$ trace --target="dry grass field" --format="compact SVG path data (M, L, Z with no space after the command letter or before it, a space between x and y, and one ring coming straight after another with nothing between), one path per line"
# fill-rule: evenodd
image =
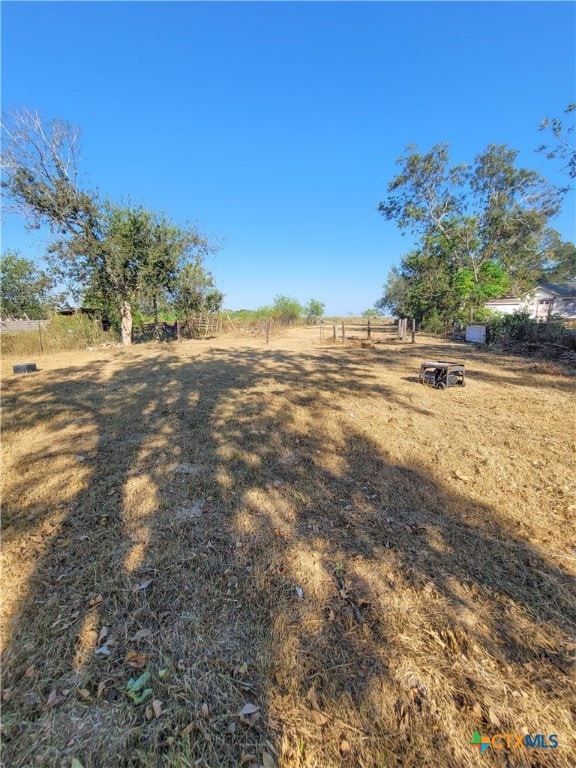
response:
M576 379L551 366L424 338L413 346L390 339L367 349L356 343L320 344L318 329L297 329L269 339L242 337L65 353L37 359L37 374L12 376L12 359L3 360L3 557L2 764L5 768L286 767L433 768L575 766L576 697ZM417 383L419 361L438 357L465 361L469 385L440 392ZM485 734L558 734L557 749L489 748L482 754L469 743L475 731Z

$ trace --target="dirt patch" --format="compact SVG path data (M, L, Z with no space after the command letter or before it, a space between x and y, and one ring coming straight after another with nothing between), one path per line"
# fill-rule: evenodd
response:
M114 766L448 766L479 766L478 749L470 745L474 733L558 734L558 749L490 749L480 758L486 765L567 767L573 764L575 698L573 684L576 643L576 480L575 383L555 370L476 349L419 338L419 344L320 343L318 329L298 329L270 339L234 338L62 354L38 359L39 372L23 378L10 375L12 360L4 360L3 472L3 760L10 766ZM439 391L416 383L420 361L441 358L466 362L467 387Z

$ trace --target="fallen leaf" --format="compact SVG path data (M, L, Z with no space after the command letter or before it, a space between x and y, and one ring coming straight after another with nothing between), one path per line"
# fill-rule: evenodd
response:
M240 760L240 766L244 765L246 763L253 762L257 759L255 755L243 753Z
M312 720L315 725L321 726L327 723L329 719L328 717L319 711L315 710L311 710L310 714Z
M96 650L94 654L101 655L108 655L111 653L110 652L109 648L105 645Z
M146 664L148 658L148 654L142 653L132 650L126 654L124 661L130 666L134 668L143 668Z
M492 708L490 707L488 710L488 716L491 723L496 726L500 726L500 722L496 714Z
M145 709L145 717L148 721L152 719L154 715L153 714L152 708L149 706L148 705Z
M477 719L478 720L480 720L482 716L482 710L481 706L479 702L475 702L472 710L474 715Z
M82 689L78 689L78 692L81 697L86 700L90 700L92 697L89 691L85 688L80 688Z
M131 678L128 683L125 690L128 696L137 704L141 703L150 695L152 695L153 691L150 687L142 691L151 676L149 672L145 672L135 680Z
M100 633L98 637L98 645L101 645L102 641L107 637L108 633L108 628L105 626L103 626L100 631Z
M428 593L430 593L434 591L435 587L435 585L433 581L429 581L424 587L424 590Z
M181 738L184 738L190 735L190 733L198 728L197 724L194 722L192 722L184 728L182 730L179 734Z
M308 692L306 697L308 701L309 701L311 705L313 710L320 711L320 708L317 699L316 691L313 685Z
M35 665L30 665L26 670L24 674L26 676L25 677L29 678L33 676L35 672Z
M169 674L169 669L167 668L162 668L158 670L158 676L161 680L162 679L166 678Z
M350 754L351 750L351 746L349 742L345 739L343 739L340 744L339 747L340 754L344 757L346 757Z
M94 598L89 601L89 605L90 607L94 607L98 605L103 602L103 597L100 593L98 596Z
M160 700L156 699L155 698L152 702L152 708L156 719L160 718L160 717L162 713L162 704Z
M233 677L237 677L240 675L245 675L248 670L248 666L246 662L243 663L243 664L234 668L233 673Z
M300 587L295 587L295 592L300 599L304 598L303 597L303 589Z
M57 691L56 689L52 689L50 693L46 702L45 707L48 708L55 704L57 700Z
M208 720L209 718L209 708L207 704L203 703L201 707L201 715L204 719Z
M263 752L262 760L263 766L263 768L276 768L276 763L272 756L268 753L267 752Z
M135 641L137 642L146 638L152 635L152 631L149 629L143 629L138 631L135 635L129 638L130 641Z
M151 579L150 579L132 587L132 592L136 592L139 591L144 590L148 587L149 587L153 580Z
M73 758L71 765L71 768L84 768L83 764L77 758Z
M260 708L250 703L246 703L242 709L239 713L239 716L246 717L258 712Z
M240 720L243 723L249 727L247 728L252 728L260 718L261 713L259 711L247 717L241 717Z

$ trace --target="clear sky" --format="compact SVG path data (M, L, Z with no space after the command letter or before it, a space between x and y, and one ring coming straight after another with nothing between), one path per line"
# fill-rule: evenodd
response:
M541 171L552 183L567 184L557 164L534 152L544 136L537 129L544 116L561 116L569 101L576 101L575 3L565 2L2 2L2 108L27 107L82 126L83 169L91 186L114 198L164 210L177 220L196 220L201 230L224 244L209 264L230 309L255 308L282 294L325 301L327 315L359 314L380 297L387 273L412 243L375 210L395 172L395 161L409 143L426 150L439 141L450 143L453 162L471 161L488 143L505 143L519 150L519 164ZM3 227L3 248L19 248L26 257L41 256L45 242L41 233L25 233L20 222L10 217ZM575 194L572 190L553 225L566 240L575 238Z

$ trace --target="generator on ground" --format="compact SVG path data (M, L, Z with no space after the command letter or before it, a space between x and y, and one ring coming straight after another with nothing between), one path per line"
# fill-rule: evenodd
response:
M420 383L426 384L441 390L454 386L460 386L464 387L466 385L465 374L465 367L463 363L440 361L427 361L421 364L419 378Z

